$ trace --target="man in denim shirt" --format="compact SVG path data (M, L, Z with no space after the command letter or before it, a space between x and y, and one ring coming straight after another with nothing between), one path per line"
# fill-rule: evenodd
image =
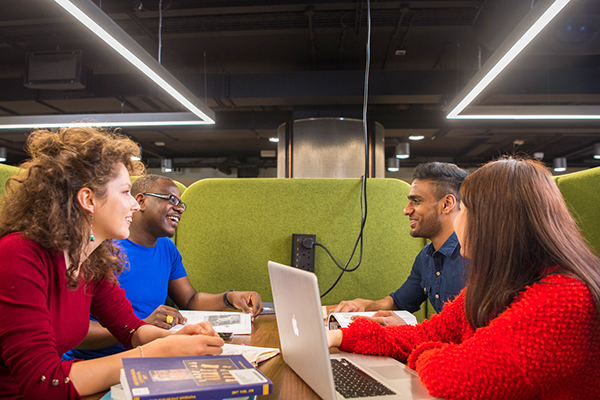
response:
M427 238L431 241L421 251L416 258L409 277L398 290L379 300L370 300L358 298L350 301L343 301L330 312L379 311L373 318L384 326L403 324L403 320L391 311L380 311L381 310L405 310L412 312L419 310L422 303L429 299L436 312L440 312L444 304L458 295L465 285L465 261L460 254L460 245L454 231L454 220L459 210L459 188L468 174L454 164L434 162L418 165L414 171L412 184L408 197L409 201L403 212L410 218L411 236Z

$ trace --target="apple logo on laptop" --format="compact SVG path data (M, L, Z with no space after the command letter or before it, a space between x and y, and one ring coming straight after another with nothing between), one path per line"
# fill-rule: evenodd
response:
M297 321L295 317L295 314L293 314L292 319L292 323L294 334L297 336L299 336L299 331L297 325Z

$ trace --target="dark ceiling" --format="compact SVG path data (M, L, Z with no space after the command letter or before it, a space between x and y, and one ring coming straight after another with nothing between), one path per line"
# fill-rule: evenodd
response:
M218 1L162 0L162 29L159 36L159 0L93 0L107 14L150 53L157 56L160 42L162 64L216 113L216 125L197 128L123 129L143 146L144 160L152 166L160 157L174 158L175 166L205 166L228 162L275 166L275 158L260 158L260 150L275 150L278 146L268 140L282 123L309 117L361 118L366 51L368 11L366 1ZM600 165L592 156L593 143L600 142L599 121L447 121L445 108L529 9L536 0L423 0L419 1L371 1L371 54L368 113L369 119L381 123L385 129L386 156L392 156L395 144L413 134L423 134L426 139L411 143L411 159L402 161L402 166L412 166L421 161L439 159L470 168L506 152L544 152L544 160L551 164L553 157L566 157L571 168ZM0 116L57 114L186 111L51 0L1 0L0 5ZM476 101L480 104L501 105L600 105L600 0L573 0L559 16ZM84 66L80 86L46 85L43 89L24 86L24 76L29 55L44 55L48 52L70 52L80 50ZM22 147L27 131L0 131L0 146L8 147L9 163L17 163L25 157Z

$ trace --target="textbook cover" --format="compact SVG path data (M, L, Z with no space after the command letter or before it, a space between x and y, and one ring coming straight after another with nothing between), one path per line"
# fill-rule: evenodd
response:
M123 368L121 372L121 383L127 400L179 400L236 398L270 394L272 390L272 382L256 369L241 355L219 356L162 357L152 358L122 358Z

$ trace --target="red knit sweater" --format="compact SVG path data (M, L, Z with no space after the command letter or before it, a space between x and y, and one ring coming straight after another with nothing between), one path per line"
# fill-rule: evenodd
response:
M40 246L23 238L18 232L0 238L0 399L65 400L80 398L72 382L68 378L72 364L61 360L62 354L80 344L88 332L90 312L98 317L101 324L109 329L112 334L128 348L132 347L131 341L134 331L145 323L136 317L122 289L106 280L81 283L77 290L67 289L65 255L61 252L45 250Z
M510 307L484 327L474 330L466 321L464 309L464 291L438 315L416 326L395 326L384 328L371 321L360 318L343 331L343 341L340 349L344 351L390 356L403 361L417 371L431 395L449 400L462 399L512 399L600 399L600 323L591 293L584 284L572 278L552 275L528 288L514 300Z

